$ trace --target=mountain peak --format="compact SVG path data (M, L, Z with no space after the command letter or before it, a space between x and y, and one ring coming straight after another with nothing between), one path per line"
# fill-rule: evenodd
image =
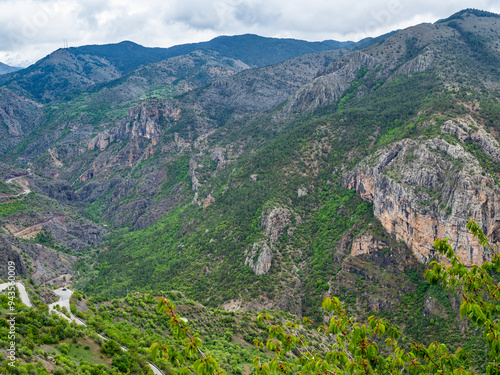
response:
M487 17L500 18L500 14L495 13L481 10L472 8L467 8L455 13L449 17L445 19L443 19L436 21L436 25L438 23L442 23L457 19L463 19L467 17L473 16L480 17Z

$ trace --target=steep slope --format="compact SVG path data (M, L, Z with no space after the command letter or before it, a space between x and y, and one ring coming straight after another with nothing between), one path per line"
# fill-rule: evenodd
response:
M30 158L34 166L45 174L68 180L77 188L77 197L95 207L106 202L106 213L99 209L100 215L107 222L143 227L155 221L170 209L177 199L163 192L167 173L184 173L174 177L172 181L203 181L216 172L217 164L223 165L225 156L204 142L205 138L222 125L211 117L256 113L270 108L284 99L315 75L318 69L347 52L333 51L299 57L274 66L236 73L239 66L236 62L212 53L195 52L144 67L104 87L85 100L86 112L83 116L81 99L70 103L61 110L53 114L52 124L60 124L60 131L52 135L53 146L42 152L49 141L45 130L43 137L32 136L33 141L20 158ZM172 94L189 90L214 79L214 84L178 99ZM94 120L88 110L93 106L104 109L106 114ZM209 155L187 157L184 153L196 149L211 150ZM133 106L112 124L112 115L119 110L124 112L129 105ZM140 97L170 97L169 99L145 99L136 104ZM223 87L234 92L229 95L222 93ZM42 153L35 160L32 153ZM63 130L71 125L71 131ZM110 189L117 191L110 195ZM196 167L203 164L206 168ZM258 88L260 95L255 95Z
M434 257L430 244L435 236L448 236L467 263L478 262L490 256L466 235L464 224L474 216L493 241L499 237L498 196L500 136L499 76L496 67L500 26L498 17L467 9L446 21L406 28L361 51L328 51L298 57L270 66L250 70L240 61L206 51L190 53L144 67L80 93L78 97L46 109L43 129L6 156L20 163L30 163L38 175L61 179L75 201L74 209L114 230L98 249L81 255L78 285L93 295L124 296L128 290L177 289L207 305L233 310L253 310L276 308L323 319L318 307L324 294L336 293L358 314L379 313L398 318L409 330L430 340L447 336L448 329L462 328L456 319L458 302L451 296L438 292L420 279L424 267Z
M428 247L434 236L445 235L457 240L459 251L473 263L489 256L483 252L470 254L474 244L464 232L464 223L474 214L481 215L483 226L494 239L497 234L497 190L494 179L499 177L493 162L499 152L493 129L482 124L486 117L479 107L470 105L484 98L490 100L497 95L495 76L485 61L478 59L468 68L473 78L463 83L464 90L453 89L460 75L448 68L447 60L454 56L458 64L471 58L466 41L454 25L440 24L422 25L399 32L378 45L349 55L320 69L313 80L298 90L283 107L259 119L231 121L195 146L197 152L183 171L185 178L176 185L187 204L175 209L151 228L115 238L96 266L100 275L115 280L115 293L127 286L165 285L181 288L195 297L210 296L208 303L219 304L230 301L242 308L274 306L294 311L309 310L326 290L339 288L334 274L351 268L352 256L385 250L380 238L385 231L406 242L414 255L402 269L390 271L404 275L432 257ZM494 36L499 28L495 17L482 18L472 14L459 26L465 28L475 22ZM247 145L260 139L262 133L277 127L282 127L265 143L253 143L253 154L240 155ZM375 218L369 215L370 207L340 186L356 190L362 197L373 201ZM97 278L91 282L93 292L109 293L104 281ZM247 139L222 139L236 126ZM373 240L363 233L381 224ZM196 94L202 97L207 90L218 90L220 81ZM211 176L199 174L210 165L209 156L213 162ZM188 142L179 147L184 155L189 155ZM351 251L354 242L358 248L374 250ZM486 95L481 92L485 85L492 89ZM256 297L255 290L265 291L261 297ZM312 118L302 117L304 113L312 113ZM398 300L398 291L390 299ZM493 172L492 178L481 176ZM472 183L484 186L475 188Z
M1 75L17 71L21 69L21 68L10 66L0 62L0 75Z
M231 59L239 60L248 65L256 67L278 63L287 59L314 52L336 49L334 45L318 42L309 42L291 39L266 38L255 35L219 37L207 42L176 46L169 48L149 48L127 41L115 44L74 47L58 50L22 71L4 76L0 79L0 83L19 90L34 99L46 102L63 99L68 93L80 91L96 84L113 80L142 66L161 61L170 58L187 54L196 50L213 51Z
M18 94L14 91L3 87L0 90L0 154L4 154L6 151L11 150L27 136L39 122L43 114L43 108L42 104Z

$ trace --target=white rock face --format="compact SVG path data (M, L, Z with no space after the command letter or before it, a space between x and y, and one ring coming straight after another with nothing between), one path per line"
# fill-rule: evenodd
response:
M305 188L299 188L297 192L298 197L306 196L308 194L308 190Z
M250 253L245 260L245 264L252 268L257 276L263 275L269 272L271 265L273 256L272 251L268 245L264 241L259 243L254 243L252 249ZM257 254L260 253L255 263L254 258Z
M295 111L303 113L311 112L319 107L331 104L340 98L346 89L350 87L351 83L355 80L359 70L363 67L369 70L374 68L381 63L381 60L359 51L348 54L348 56L333 63L324 74L316 78L303 86L294 94L290 98L284 108L284 112L290 114Z
M245 251L246 258L245 265L250 266L258 276L268 273L271 267L273 256L273 249L274 245L287 230L288 237L293 235L292 221L293 213L289 208L279 206L267 206L261 215L261 225L266 239L253 244L252 248ZM298 224L302 223L301 217L295 214L295 222Z
M293 223L291 221L292 215L289 209L282 207L274 207L268 211L268 214L262 213L261 218L261 222L263 229L264 234L269 238L272 244L280 239L286 227L291 225Z

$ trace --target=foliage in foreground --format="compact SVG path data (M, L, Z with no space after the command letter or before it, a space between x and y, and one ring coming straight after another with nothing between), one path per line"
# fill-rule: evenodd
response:
M478 240L481 246L493 253L492 260L481 265L465 266L448 243L449 239L437 239L434 243L435 249L447 259L446 263L432 262L424 275L431 284L440 284L443 288L460 295L463 301L460 310L460 315L484 330L484 336L489 349L488 357L482 369L476 369L470 364L467 352L462 347L453 352L445 344L434 342L426 346L404 335L400 328L393 326L385 320L371 316L365 324L354 321L337 297L323 299L322 308L330 317L328 325L321 325L318 329L322 339L312 345L306 341L305 336L295 334L300 325L289 321L285 326L275 325L268 326L269 337L266 343L255 340L255 345L275 353L271 361L263 363L259 357L254 360L255 374L263 375L300 373L307 374L435 374L476 374L478 370L487 374L500 374L500 326L498 319L500 312L500 288L492 276L492 272L500 272L500 256L488 245L488 240L475 221L470 221L466 226ZM151 350L154 358L159 354L170 362L183 374L195 373L201 375L222 373L214 358L203 353L201 339L190 331L186 320L175 313L175 306L167 299L161 297L157 308L168 316L173 335L184 343L181 351L176 351L170 346L152 345ZM270 314L260 314L258 320L262 322L272 319ZM311 325L313 321L304 317L303 325Z

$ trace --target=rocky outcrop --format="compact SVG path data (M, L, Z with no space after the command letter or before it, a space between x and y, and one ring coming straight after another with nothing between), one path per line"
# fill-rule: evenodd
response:
M225 149L221 148L215 148L210 154L210 155L211 160L217 163L217 170L225 169L223 168L229 163L226 159L225 153Z
M293 235L293 226L292 219L297 223L301 223L302 219L298 215L294 215L290 209L282 206L267 205L260 216L263 233L266 238L257 243L254 243L251 249L247 249L244 254L246 256L244 264L253 269L257 276L265 274L270 270L272 262L274 245L285 232L289 236Z
M357 256L365 254L371 254L375 252L381 251L389 248L389 244L385 241L380 240L376 238L369 234L363 234L354 239L352 244L351 251L351 256Z
M214 197L213 198L211 194L209 194L205 199L203 203L203 208L206 208L213 204L216 201Z
M106 130L99 134L91 140L88 145L89 151L97 147L102 151L106 149L113 141L118 140L144 138L150 140L154 146L157 144L161 130L161 122L165 119L178 120L181 115L180 109L173 107L168 101L149 101L129 109L127 117L115 127Z
M266 274L270 269L273 256L272 252L270 248L265 241L260 243L254 243L251 251L244 251L247 256L245 260L245 265L246 265L253 269L256 275L259 276ZM254 261L257 254L259 254L257 259Z
M481 148L484 153L491 157L500 161L500 146L495 138L476 122L475 119L470 116L465 116L467 117L445 121L441 127L442 131L453 135L457 138L464 142L469 141L474 143Z
M429 50L424 53L419 55L413 59L409 61L399 68L393 76L389 80L399 77L408 76L415 73L421 73L428 69L434 60L434 56L432 51Z
M0 278L4 280L8 278L9 274L9 262L13 262L15 270L15 275L16 279L20 277L28 277L28 269L20 254L14 250L9 242L4 238L0 236Z
M30 186L33 190L46 195L57 200L62 201L73 201L77 199L77 198L71 186L68 182L62 180L56 179L45 179L40 177L36 175L34 175L27 179Z
M307 188L301 187L303 188L299 188L297 192L298 197L306 196L308 193L308 192Z
M81 251L92 245L99 245L102 241L103 235L108 232L99 225L84 219L74 220L59 220L55 219L48 222L44 227L51 235L55 242L59 243L75 251Z
M286 228L292 224L292 214L288 208L278 206L276 207L268 207L261 215L261 223L263 230L264 235L270 240L271 244L277 242L284 232Z
M338 100L356 78L361 68L365 68L369 70L376 68L380 64L380 60L362 52L354 52L348 56L331 64L328 68L320 73L321 75L299 89L290 99L285 106L283 112L290 114L294 112L307 113L314 111L316 108L331 104Z
M366 160L354 171L346 175L343 180L343 186L356 190L362 198L373 202L375 216L379 219L386 230L411 248L415 256L422 262L427 262L434 255L433 242L436 238L449 238L456 252L466 264L481 263L490 258L490 252L478 245L477 240L466 230L466 222L474 217L493 242L500 238L500 190L491 177L485 176L479 162L459 144L452 145L441 139L435 138L427 141L403 140L378 153L371 160Z
M189 175L191 179L191 183L192 189L193 191L197 191L202 185L199 181L199 180L195 173L198 164L196 160L192 159L189 162Z
M212 85L198 92L192 93L192 100L198 106L214 116L245 115L269 109L286 100L301 87L311 81L319 70L340 57L347 55L350 51L339 49L306 55L281 62L281 63L256 69L249 69L231 77L216 80Z
M73 269L73 264L76 258L70 255L64 254L38 244L22 241L14 237L0 234L0 260L13 260L16 264L16 271L18 276L31 277L37 284L42 284L61 275L68 275L68 278L75 273ZM7 263L2 262L0 266L0 272L3 272L2 265Z
M43 112L42 105L30 99L24 97L4 87L0 89L0 124L4 124L0 128L0 155L11 149L33 130L39 122Z

